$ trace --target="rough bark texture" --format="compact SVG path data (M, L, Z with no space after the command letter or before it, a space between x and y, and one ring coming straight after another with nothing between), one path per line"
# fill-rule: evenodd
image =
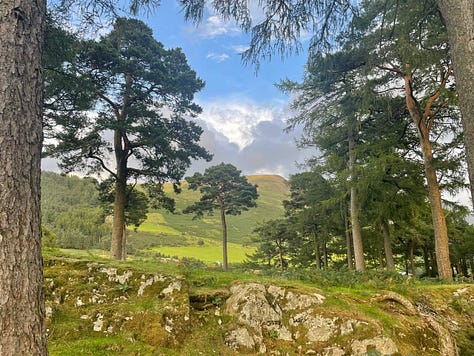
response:
M445 87L449 76L449 72L446 73L438 90L430 96L423 108L415 98L413 94L412 84L413 80L411 73L411 67L407 63L406 68L406 72L404 76L406 104L412 120L416 127L422 152L428 191L428 195L431 211L434 231L435 247L439 278L446 280L452 280L452 274L449 251L447 227L443 210L440 190L435 168L433 164L433 152L430 140L430 130L435 118L431 118L431 106L435 100L439 97L440 93Z
M126 183L123 179L117 178L115 189L114 211L113 218L113 225L111 245L111 259L123 259L124 255L123 246L124 248L124 243L123 239L124 235L125 217L126 195Z
M365 261L363 249L362 236L359 215L360 206L359 205L358 191L353 185L350 190L350 206L351 218L352 234L354 251L355 265L355 269L358 271L365 270ZM349 147L349 169L351 172L351 179L354 179L354 174L355 156L354 149L355 143L352 131L352 129L349 129L348 137Z
M43 77L43 57L45 1L2 1L0 5L0 165L0 343L0 355L47 355L44 322L44 299L41 250L40 163L42 135Z
M447 27L451 54L453 62L456 81L463 121L464 137L471 190L471 197L474 202L474 59L474 0L438 0L437 2Z
M384 244L384 248L386 264L386 268L389 270L393 270L395 269L395 265L393 255L391 237L388 223L384 220L381 224L381 228L383 236Z
M224 209L222 207L221 212L221 216L222 234L223 242L222 240L223 258L223 270L226 271L228 270L227 248L227 227Z

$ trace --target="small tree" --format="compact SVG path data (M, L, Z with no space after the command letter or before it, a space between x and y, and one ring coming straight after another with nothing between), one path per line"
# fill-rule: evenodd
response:
M189 184L189 189L194 190L200 189L201 197L199 201L185 208L184 213L194 213L196 218L202 217L206 211L210 216L215 210L219 211L222 225L223 251L223 270L227 271L228 267L227 254L227 232L226 215L239 215L243 211L256 206L256 201L258 197L257 186L249 183L246 177L241 175L241 173L234 165L222 163L216 166L210 167L205 170L204 174L196 173L191 177L187 177L186 180Z
M274 260L276 265L279 267L279 271L282 272L288 263L285 256L288 250L289 241L293 240L296 236L296 232L287 219L277 219L273 220L269 220L255 229L255 231L258 235L258 239L259 247L252 257L257 258L262 258L268 261L269 265Z

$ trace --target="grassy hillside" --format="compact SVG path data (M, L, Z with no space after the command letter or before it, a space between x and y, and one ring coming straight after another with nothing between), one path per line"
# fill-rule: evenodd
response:
M170 183L164 187L167 194L176 200L177 211L173 214L163 210L150 210L148 218L137 230L129 229L129 252L134 253L142 251L152 254L161 254L173 256L198 258L206 262L214 262L221 259L221 231L219 216L206 216L202 219L195 220L192 215L183 214L182 209L200 199L199 192L189 190L186 181L182 186L182 193L175 194ZM68 244L61 247L89 248L101 246L96 245L87 247L73 243L74 236L81 236L81 241L86 239L82 235L86 234L87 229L71 228L66 229L62 221L69 222L83 216L85 208L98 208L97 194L93 182L76 177L69 177L50 172L43 172L43 221ZM282 200L287 198L289 191L285 179L279 176L269 175L248 176L249 181L258 186L259 199L256 207L238 216L228 216L229 258L230 262L241 262L247 254L252 252L253 248L247 245L254 229L259 222L283 216ZM94 209L94 217L99 216L98 212ZM89 224L95 219L87 218ZM57 215L61 212L61 222Z
M149 213L148 220L139 227L137 232L163 236L165 239L171 236L188 236L212 239L220 239L221 235L219 217L215 215L206 216L202 219L193 219L192 215L182 214L182 210L188 205L199 199L199 192L188 190L188 186L185 181L182 186L182 193L176 195L172 190L171 184L164 187L168 194L176 200L176 213L172 214L162 210L156 210ZM229 241L243 243L247 241L257 223L266 220L282 216L283 210L281 202L288 196L288 188L284 179L279 176L260 175L248 177L250 183L258 185L259 198L257 202L257 207L245 212L238 216L228 216L228 223Z

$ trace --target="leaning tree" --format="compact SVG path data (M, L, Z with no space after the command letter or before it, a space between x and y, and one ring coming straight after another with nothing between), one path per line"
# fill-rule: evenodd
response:
M126 222L125 210L130 196L128 182L140 180L147 182L149 186L162 192L162 183L169 180L177 185L193 159L210 159L210 154L198 144L202 130L191 118L200 113L201 108L193 102L194 94L205 85L190 68L181 49L167 49L153 38L152 30L141 21L134 19L118 18L111 32L96 41L84 41L75 46L75 54L69 62L62 63L51 70L51 81L46 82L49 95L46 104L55 108L47 111L46 120L47 136L52 142L46 145L46 152L60 160L60 168L65 172L79 170L94 174L107 173L114 184L113 223L111 249L111 258L123 259L123 239ZM74 90L75 95L72 99L70 92L66 92L71 86ZM60 105L64 98L66 105ZM76 81L82 85L73 85Z

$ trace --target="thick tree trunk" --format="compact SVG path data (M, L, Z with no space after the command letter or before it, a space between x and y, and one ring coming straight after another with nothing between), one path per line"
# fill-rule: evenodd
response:
M474 59L474 2L471 0L437 0L438 6L442 14L447 28L451 55L453 62L456 81L462 115L467 161L471 190L471 197L474 203Z
M123 228L122 245L122 255L121 259L124 260L126 260L127 254L127 234L126 223Z
M123 259L124 254L123 251L123 243L125 220L125 209L127 196L126 189L126 182L122 179L117 179L115 186L115 193L113 221L112 235L111 246L111 259Z
M351 180L352 182L350 190L350 206L351 218L352 234L354 251L355 263L355 267L357 271L365 270L365 261L363 249L362 236L359 215L360 210L358 192L354 185L355 177L354 171L355 163L355 151L354 153L355 143L352 128L349 128L348 136L349 150L349 169L351 173Z
M0 328L0 355L47 355L44 321L45 310L44 303L41 249L40 164L42 138L43 74L43 59L44 25L46 6L45 1L0 1L0 148Z
M420 138L420 142L422 145L424 164L428 190L428 195L431 209L435 238L435 249L439 278L448 280L452 279L452 273L449 252L448 236L446 223L442 205L441 195L435 169L432 164L433 159L432 154L431 145L428 140Z
M392 245L391 237L388 223L384 220L381 224L381 228L383 236L384 246L384 250L387 270L393 270L395 269L395 265L393 256Z
M227 271L228 269L227 248L227 227L224 209L221 209L221 216L222 236L223 240L222 241L223 261L223 271Z

